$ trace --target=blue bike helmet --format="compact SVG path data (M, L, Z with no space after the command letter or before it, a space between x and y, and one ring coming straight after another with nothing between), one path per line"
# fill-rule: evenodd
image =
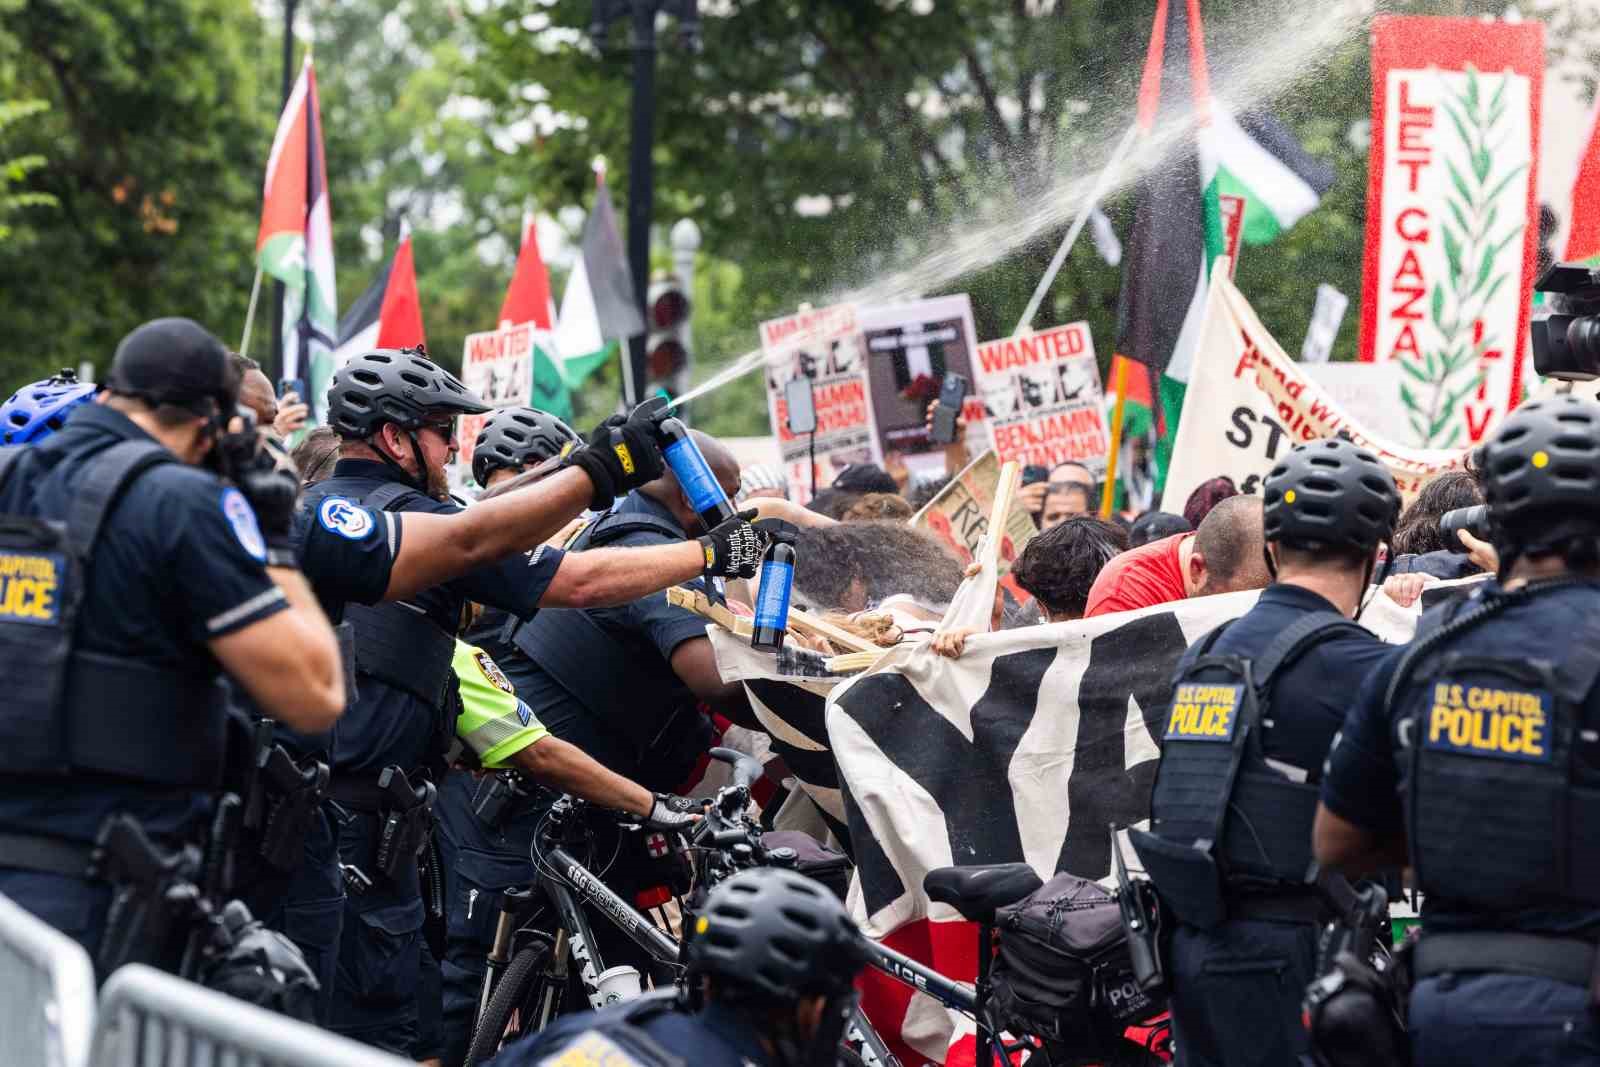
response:
M96 390L96 385L79 383L72 369L64 369L56 376L25 386L13 394L0 408L0 446L26 445L41 441L60 429L73 409L90 401Z

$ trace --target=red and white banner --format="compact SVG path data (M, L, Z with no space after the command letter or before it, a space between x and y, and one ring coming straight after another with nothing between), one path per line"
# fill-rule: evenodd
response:
M1540 106L1545 62L1542 24L1421 17L1379 17L1373 27L1373 115L1360 347L1362 360L1400 360L1403 373L1399 397L1419 441L1432 448L1462 447L1483 441L1501 416L1520 401L1538 235L1537 178Z
M829 487L839 471L853 463L882 463L867 374L864 338L855 305L835 305L763 322L760 331L765 362L770 422L778 443L792 498L801 503L809 501L813 479L809 466L810 435L789 433L784 390L787 383L795 378L810 378L816 415L815 454L817 467L815 483L819 489Z
M1089 327L1082 322L979 344L976 362L977 390L988 410L990 432L999 461L1053 467L1064 462L1079 462L1099 474L1105 470L1109 439L1099 371Z

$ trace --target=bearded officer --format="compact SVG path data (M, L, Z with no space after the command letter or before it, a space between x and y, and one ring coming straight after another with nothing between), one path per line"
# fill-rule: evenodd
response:
M1412 1060L1416 1065L1600 1063L1600 1028L1596 1022L1596 941L1600 936L1600 666L1600 406L1568 396L1522 404L1474 458L1482 475L1497 558L1497 579L1470 598L1452 600L1423 615L1411 644L1390 654L1361 689L1329 760L1314 832L1318 861L1357 874L1385 865L1408 864L1422 896L1424 933L1416 947L1409 1007Z
M414 857L428 835L434 791L426 778L439 775L454 726L452 654L465 603L473 600L525 616L543 606L621 603L709 571L718 575L751 572L761 549L758 533L737 518L693 542L659 546L647 552L600 553L575 558L545 548L477 568L458 578L380 607L349 606L344 616L353 626L359 695L334 739L330 795L340 814L339 849L347 890L330 1029L419 1059L438 1051L419 1047L418 985L424 912ZM400 514L453 514L460 509L446 499L444 466L454 454L456 416L488 410L474 394L418 350L379 350L357 357L338 371L328 394L328 421L343 439L333 475L307 491L302 514L318 517L329 499ZM606 507L615 494L656 476L662 468L651 421L644 414L608 421L563 460L566 469L535 487L567 505L551 517L562 523L584 507Z
M1310 835L1322 762L1343 718L1348 682L1372 670L1387 648L1354 621L1373 573L1377 548L1391 536L1401 502L1393 478L1375 455L1342 439L1302 444L1276 465L1265 480L1263 513L1266 565L1275 578L1248 613L1201 638L1179 664L1153 793L1151 831L1130 837L1163 899L1179 921L1171 940L1168 961L1175 1040L1187 1067L1293 1063L1307 1048L1299 1012L1302 991L1314 975L1319 924L1331 916L1322 895L1307 879L1311 871Z

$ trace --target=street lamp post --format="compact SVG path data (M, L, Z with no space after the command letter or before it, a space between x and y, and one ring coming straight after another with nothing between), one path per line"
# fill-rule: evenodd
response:
M626 17L631 20L630 50L633 57L627 239L630 268L634 289L642 314L647 310L643 305L648 286L650 238L653 201L653 132L655 109L656 23L659 13L677 16L681 43L691 51L699 48L698 0L593 0L590 36L602 54L610 25ZM642 398L645 369L646 334L631 338L629 348L634 395L624 398L630 407Z

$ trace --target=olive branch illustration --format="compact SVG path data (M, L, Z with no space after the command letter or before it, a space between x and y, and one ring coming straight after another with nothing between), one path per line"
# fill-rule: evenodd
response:
M1439 220L1448 269L1432 289L1429 313L1440 338L1437 347L1429 347L1420 359L1402 358L1399 365L1417 388L1402 380L1399 392L1412 428L1425 445L1447 448L1457 446L1462 427L1457 415L1461 402L1482 385L1486 371L1480 367L1481 356L1497 342L1484 315L1494 297L1512 276L1510 271L1495 272L1498 255L1511 243L1522 238L1526 221L1518 214L1498 233L1495 226L1502 221L1497 203L1502 193L1527 167L1526 161L1508 169L1494 167L1508 136L1499 130L1506 113L1506 93L1512 74L1485 78L1469 63L1464 91L1452 91L1440 101L1464 148L1464 168L1453 157L1444 157L1451 184L1445 200L1448 216ZM1483 335L1473 340L1475 325L1484 321ZM1488 97L1484 91L1497 79L1499 84Z

